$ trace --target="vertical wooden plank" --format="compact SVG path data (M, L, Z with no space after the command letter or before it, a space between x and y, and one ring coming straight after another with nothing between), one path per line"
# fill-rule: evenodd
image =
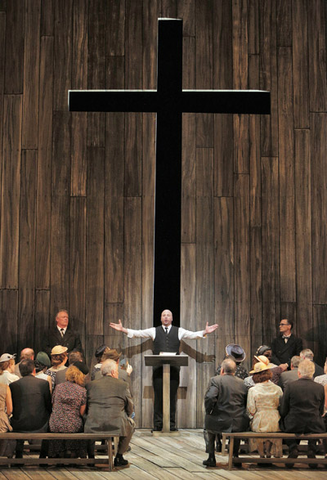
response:
M263 342L270 342L276 335L276 328L279 322L280 318L279 283L279 227L278 204L278 158L262 158L261 163L262 193L262 264L263 280L262 289L263 315L264 322L263 327Z
M86 278L86 198L80 198L72 197L70 204L70 260L69 269L71 273L70 280L70 309L69 314L73 321L74 328L79 332L83 345L85 345L85 303L86 291L85 286Z
M311 181L312 211L314 214L312 217L312 262L313 282L312 286L313 294L313 304L323 304L327 303L327 294L325 286L327 281L327 227L326 223L327 207L327 201L326 197L327 189L327 147L326 143L327 133L327 114L311 114L310 118L311 128Z
M263 0L259 2L260 14L260 89L271 91L271 115L267 115L261 116L261 156L277 156L278 152L278 124L277 101L278 97L277 92L277 63L276 40L276 4L275 0Z
M196 0L178 0L177 5L177 18L183 18L183 37L195 37L195 8Z
M19 241L19 210L20 190L21 168L21 135L22 101L21 96L16 95L4 96L3 144L2 167L1 208L0 254L0 283L2 288L18 288L18 263Z
M302 338L307 330L312 326L312 218L311 171L310 146L310 130L295 130L294 134L295 140L295 198L296 252L296 268L297 272L296 279L297 303L297 333Z
M108 3L104 0L89 0L88 27L88 89L102 89L106 88L106 36L107 14L107 7ZM88 123L87 146L105 147L105 130L103 126L105 123L105 113L87 113Z
M87 201L86 221L87 225L86 280L86 290L87 294L86 307L86 335L103 335L104 303L104 180L105 176L104 165L105 152L103 148L98 148L88 147L88 154Z
M196 83L196 89L211 89L213 85L213 47L212 36L213 21L212 14L212 4L210 0L209 2L197 2L196 5ZM196 114L196 146L200 148L209 147L213 147L213 114Z
M68 91L71 87L72 63L72 19L73 9L72 11L73 0L56 0L54 3L55 27L54 44L54 83L53 102L54 110L59 110L67 111L67 99Z
M143 89L157 89L157 47L158 25L158 20L160 8L160 0L144 0L143 3L143 46L143 70L142 74L143 82Z
M279 143L279 202L280 206L279 210L280 222L280 296L281 302L296 302L296 277L295 244L294 176L294 138L292 84L292 53L290 48L286 47L282 47L278 49L278 91Z
M124 317L124 326L134 328L142 328L141 316L142 312L142 307L141 303L142 295L135 295L135 292L141 292L142 286L142 277L141 279L142 265L141 257L142 251L142 236L140 227L141 221L142 209L141 198L130 197L125 199L124 212ZM125 347L126 354L130 360L136 372L142 371L143 359L140 354L144 348L148 350L139 339L129 340L127 348ZM142 382L133 379L132 387L136 416L136 423L138 427L142 420L141 414L142 400ZM143 347L134 349L136 345L140 345L141 342Z
M41 25L40 32L41 36L53 36L54 34L54 9L53 0L42 0L41 5L41 19L40 23Z
M0 113L1 111L0 118L0 152L2 152L3 144L3 123L4 119L3 116L4 94L4 76L5 54L5 50L6 28L6 16L4 12L0 12ZM1 181L1 171L0 173L0 183Z
M88 0L82 0L73 4L73 37L72 60L72 89L87 89L87 78L88 40L87 36ZM78 195L86 196L86 184L87 162L86 154L87 134L87 113L80 112L72 113L72 144L71 167L71 195Z
M196 275L197 279L196 290L196 307L197 329L204 328L206 320L214 318L214 264L212 260L214 258L213 241L213 149L204 148L196 150L196 168L197 188L196 193L197 197L196 214ZM203 394L213 373L214 369L215 335L207 337L206 341L200 340L196 342L197 380L197 416L196 421L197 427L203 424Z
M327 61L326 44L326 11L325 6L326 2L323 0L312 0L307 3L308 13L308 23L309 57L309 83L310 87L309 91L310 95L310 111L317 112L326 112L327 108L327 89L326 66Z
M18 290L14 290L0 290L0 314L2 319L4 319L0 343L0 348L2 352L7 352L12 354L17 352L17 342L18 320Z
M181 344L181 351L189 356L189 363L187 368L182 368L180 374L180 385L178 393L177 408L177 424L179 428L196 427L196 408L194 408L196 404L197 390L196 374L197 370L196 363L196 354L194 341L183 340ZM198 329L197 317L193 314L196 310L196 248L195 244L184 244L181 248L181 317L183 325L188 329L194 331Z
M6 3L6 22L7 26L6 33L5 58L5 76L4 93L9 94L19 94L23 93L24 54L24 14L25 2L18 0L13 0Z
M248 13L246 0L235 0L232 6L233 34L233 88L238 89L248 89ZM234 169L235 173L249 173L249 115L233 115L234 135Z
M233 340L235 329L234 302L235 293L234 290L234 272L235 268L234 247L234 223L233 212L234 202L232 197L214 198L214 246L215 250L214 254L215 276L215 323L219 323L219 328L217 338L217 351L219 356L224 356L224 347Z
M69 264L70 266L69 233L70 205L70 197L67 195L54 195L52 197L51 222L51 248L50 267L51 289L50 311L52 316L60 309L65 309L69 311L69 297L70 275ZM50 320L53 321L53 316Z
M178 0L161 0L161 16L164 18L176 18L177 16L177 4Z
M35 224L36 196L36 180L35 171L37 163L37 150L22 151L21 170L21 184L19 230L19 313L18 348L19 352L24 347L29 346L33 348L34 344L34 308L35 286L35 265L36 261L35 250Z
M278 47L292 47L292 16L293 12L292 9L294 5L294 1L290 0L277 0L276 4L277 12L277 22L276 24L277 28L277 32L276 38ZM299 5L302 1L295 0ZM297 29L299 29L299 24L297 24Z
M57 111L53 113L53 137L52 156L53 160L52 165L52 195L70 195L70 180L71 162L70 164L71 157L70 153L71 149L71 119L72 117L70 113L66 111Z
M195 114L184 114L183 119L182 157L182 205L181 209L182 213L182 218L181 235L182 243L194 243L196 239L196 195L195 190L196 182L195 161L196 157L195 138Z
M108 24L106 32L106 43L107 47L106 54L110 56L123 56L125 47L124 43L125 33L125 2L120 0L111 0L107 6L108 10L107 12Z
M259 2L256 0L249 0L248 7L248 51L249 55L255 55L259 54L259 26L260 22L259 13Z
M22 148L30 149L34 149L38 147L38 103L39 99L40 53L40 20L41 0L25 0L25 38L23 88L24 93L23 102L22 131Z
M235 335L238 336L248 335L250 328L250 274L249 251L250 244L249 231L249 175L238 175L235 177L234 196L234 237L235 271Z
M133 89L142 88L143 83L142 78L143 75L142 60L142 2L136 2L132 0L125 0L126 16L125 35L125 89Z
M52 114L53 76L53 37L42 37L40 48L40 75L39 108L38 155L37 178L37 186L36 213L37 217L36 230L36 257L37 257L35 279L36 288L49 288L50 284L50 240L51 218L49 214L51 210L51 170L52 148Z
M309 62L308 53L308 23L307 0L293 0L292 7L292 28L293 75L294 109L294 124L295 128L309 128L309 105L311 86L309 90L309 83L308 66Z
M155 165L156 151L155 147L156 131L156 114L143 114L143 170L142 183L143 187L142 204L142 258L141 262L142 276L142 285L141 289L142 295L142 309L141 320L142 328L148 328L153 326L153 300L154 264L154 209L155 187ZM152 426L153 422L153 402L152 393L149 396L149 387L152 392L152 368L145 368L142 360L142 392L141 396L142 402L142 427ZM142 349L142 354L151 354L151 345L148 343L148 350Z
M143 118L142 113L130 113L125 115L125 167L124 192L125 196L140 196L142 192L142 130Z
M50 290L38 290L38 288L35 292L35 306L34 329L34 348L35 352L42 351L44 350L46 346L45 343L46 335L45 335L48 330L50 322ZM51 318L52 322L54 320Z
M106 132L107 140L105 166L105 241L105 301L114 303L123 302L124 294L124 284L123 261L124 257L123 236L124 180L124 163L122 160L124 157L124 143L121 137L124 132L124 114L120 113L115 113L111 114L107 114L107 127Z

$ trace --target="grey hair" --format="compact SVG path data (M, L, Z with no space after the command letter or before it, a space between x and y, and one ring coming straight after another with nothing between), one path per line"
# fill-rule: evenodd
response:
M305 349L300 352L300 357L304 359L308 359L312 361L314 357L314 352L313 354L312 350L308 349Z
M315 366L314 364L311 360L307 359L306 359L299 363L299 365L298 370L302 378L312 378L315 372Z
M295 368L297 368L298 367L300 362L301 362L301 357L296 355L291 358L291 365Z
M103 376L107 376L112 374L112 371L116 371L117 369L117 362L111 359L109 359L104 362L103 363L101 367L101 373Z

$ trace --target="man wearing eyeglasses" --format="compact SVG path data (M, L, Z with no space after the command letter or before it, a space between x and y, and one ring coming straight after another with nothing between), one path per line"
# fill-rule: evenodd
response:
M299 338L292 334L293 322L287 319L281 319L279 326L280 335L272 341L272 352L273 354L271 360L275 364L283 366L284 365L290 368L291 358L296 355L299 355L303 347L302 339Z

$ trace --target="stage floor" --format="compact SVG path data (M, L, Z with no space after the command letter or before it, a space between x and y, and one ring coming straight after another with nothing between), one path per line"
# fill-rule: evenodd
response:
M228 479L232 480L245 479L283 479L298 480L327 478L327 470L320 465L317 470L312 470L306 466L298 464L291 470L285 468L283 464L270 468L261 468L254 465L244 465L241 469L235 468L231 471L227 471L227 455L216 454L217 468L208 469L202 465L202 461L207 458L204 447L203 432L199 430L181 430L179 436L167 436L153 437L150 430L136 430L131 443L132 450L125 457L130 461L130 467L110 472L105 468L94 468L82 467L60 468L55 466L47 468L32 467L8 468L0 468L0 480L25 480L29 479L36 480L69 480L118 479L149 480L158 479L162 480L215 479Z

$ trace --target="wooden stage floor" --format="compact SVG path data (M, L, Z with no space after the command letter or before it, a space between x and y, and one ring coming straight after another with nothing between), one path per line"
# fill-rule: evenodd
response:
M130 463L130 467L110 472L105 468L72 467L68 468L55 467L43 468L30 466L15 468L0 468L0 480L56 480L88 480L117 479L149 480L158 479L162 480L215 479L228 479L232 480L245 479L274 479L281 480L286 478L292 480L327 479L327 470L320 465L317 470L312 470L308 467L297 463L292 470L286 469L283 464L270 468L261 468L254 465L244 465L242 469L235 468L231 471L227 471L227 456L216 454L217 468L208 469L201 464L207 456L205 452L202 430L181 430L179 436L167 437L153 437L149 430L136 430L131 443L132 449L126 456Z

